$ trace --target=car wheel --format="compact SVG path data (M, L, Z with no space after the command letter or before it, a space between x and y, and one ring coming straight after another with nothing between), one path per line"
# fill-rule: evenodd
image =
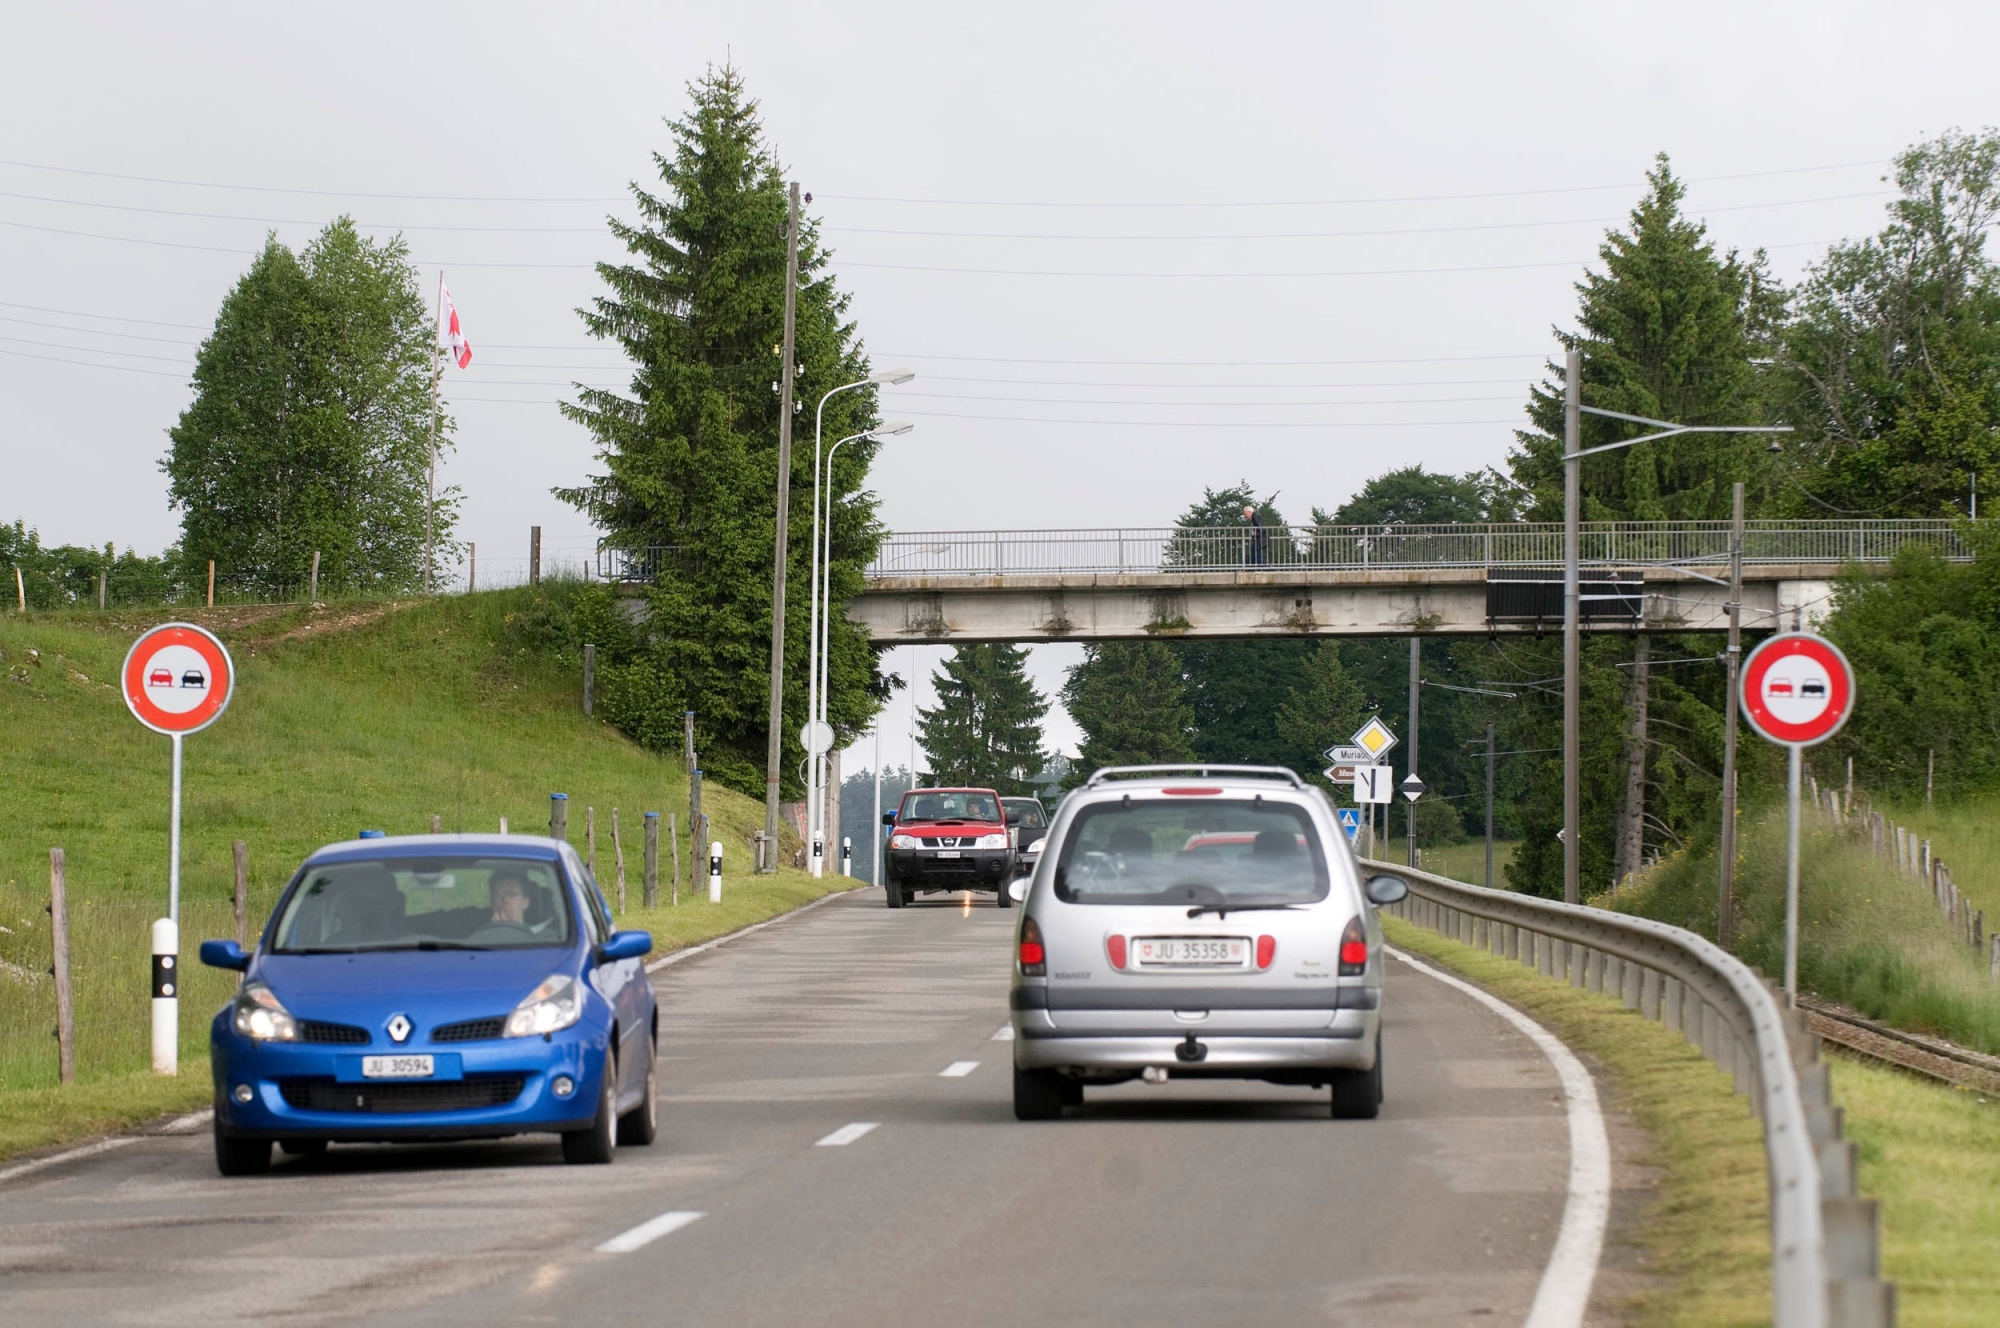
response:
M1373 1119L1378 1116L1383 1097L1383 1063L1380 1036L1378 1032L1374 1067L1367 1071L1337 1071L1331 1083L1331 1113L1334 1119Z
M213 1133L216 1165L220 1174L227 1177L262 1175L268 1173L271 1163L271 1141L233 1137L225 1132L218 1113L215 1120Z
M885 886L886 903L889 908L902 908L906 901L902 886L896 879L891 878L886 881Z
M649 1037L647 1073L642 1103L619 1119L617 1143L622 1146L649 1146L657 1137L657 1046Z
M1086 1098L1083 1081L1063 1075L1059 1080L1061 1104L1066 1107L1082 1107Z
M1064 1102L1063 1095L1062 1076L1051 1070L1023 1070L1016 1067L1013 1077L1013 1105L1016 1118L1023 1121L1057 1119L1061 1117Z
M591 1126L581 1130L565 1132L561 1135L562 1149L565 1162L572 1164L609 1164L613 1159L617 1140L616 1085L617 1074L615 1060L607 1054L601 1079L602 1085L599 1107Z
M1013 900L1009 890L1014 878L1009 878L1001 883L996 892L996 907L1007 910L1013 906Z
M283 1139L279 1143L280 1150L287 1155L297 1157L316 1157L325 1154L329 1146L329 1141L322 1138Z

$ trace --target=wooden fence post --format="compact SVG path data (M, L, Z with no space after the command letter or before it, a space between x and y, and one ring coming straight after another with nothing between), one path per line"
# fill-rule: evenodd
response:
M66 898L66 869L64 849L56 847L50 850L50 912L52 923L52 973L55 989L60 1083L67 1085L75 1080L75 1035L69 959L69 929Z
M430 833L434 834L438 834L442 833L442 819L440 814L433 813L430 819Z
M567 809L568 795L564 793L552 793L549 827L549 837L567 841Z
M473 593L476 589L476 542L470 542L468 546L469 551L468 564L468 579L467 594Z
M26 608L24 582L20 566L17 564L14 569L17 588L17 599L19 611L25 614Z
M594 806L586 805L586 866L591 875L595 877L595 835Z
M529 577L530 584L538 584L540 580L541 550L541 526L535 525L531 527Z
M238 839L232 845L234 887L233 902L235 937L239 946L246 942L247 846L245 841Z
M616 867L616 879L620 912L625 909L627 885L620 833L618 808L614 806L611 810L611 829Z
M659 812L646 812L644 816L644 853L643 902L648 910L657 907L659 842Z
M668 829L673 858L672 897L675 907L678 902L678 887L680 879L680 858L678 850L678 838L675 814L668 813Z
M596 654L595 644L587 643L583 647L582 696L583 713L590 717L594 712L594 689Z
M101 569L98 575L98 584L97 588L98 594L98 607L101 611L107 607L107 572Z
M215 561L211 559L208 563L207 590L207 607L214 608Z

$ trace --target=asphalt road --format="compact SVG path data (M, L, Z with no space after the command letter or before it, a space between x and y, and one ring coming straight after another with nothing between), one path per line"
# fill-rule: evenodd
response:
M890 912L867 890L656 973L662 1008L662 1136L605 1168L566 1167L552 1138L430 1147L337 1146L320 1160L282 1158L268 1178L221 1180L205 1132L157 1136L0 1185L0 1318L8 1324L410 1323L937 1324L1519 1324L1525 1317L1562 1216L1570 1158L1558 1075L1526 1037L1467 996L1392 962L1386 1004L1387 1103L1375 1122L1332 1121L1324 1091L1195 1081L1103 1089L1060 1122L1018 1124L1011 1116L1005 992L1012 911L942 902Z

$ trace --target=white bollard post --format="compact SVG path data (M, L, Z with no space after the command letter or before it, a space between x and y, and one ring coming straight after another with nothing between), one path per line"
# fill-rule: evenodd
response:
M820 832L816 831L811 835L809 869L814 878L820 877L823 872L823 840Z
M164 1075L177 1075L178 1008L179 989L178 974L178 926L173 919L157 919L152 926L152 955L151 1048L153 1073Z
M709 882L709 898L711 903L720 903L722 898L722 863L723 845L719 840L710 843Z
M842 877L851 877L852 842L851 837L843 837L841 842L840 869Z

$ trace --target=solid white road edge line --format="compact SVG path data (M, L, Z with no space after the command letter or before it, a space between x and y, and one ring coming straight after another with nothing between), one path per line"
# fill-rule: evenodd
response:
M976 1061L956 1061L940 1072L939 1077L961 1078L967 1076L977 1068L980 1062Z
M213 1118L213 1108L208 1108L175 1118L161 1127L161 1133L171 1134L190 1133L209 1125Z
M1014 1030L1010 1024L1003 1026L993 1034L990 1040L999 1041L1009 1041L1014 1040L1015 1036Z
M875 887L862 886L847 890L835 891L774 917L739 929L698 945L671 952L647 964L644 971L649 974L692 958L730 942L792 918L837 899Z
M815 1147L835 1147L849 1145L878 1127L879 1122L855 1122L844 1126L817 1141Z
M669 1211L651 1219L594 1247L597 1253L618 1254L632 1252L703 1217L704 1213L697 1211Z
M1570 1151L1570 1165L1566 1203L1556 1239L1523 1328L1578 1328L1583 1323L1601 1253L1609 1213L1611 1182L1608 1138L1593 1080L1571 1051L1551 1033L1512 1006L1476 986L1415 959L1393 947L1384 946L1385 952L1423 973L1465 993L1500 1015L1537 1045L1557 1071L1566 1098Z
M0 1169L0 1183L68 1162L107 1152L136 1142L140 1136L128 1135L106 1139L23 1163Z

